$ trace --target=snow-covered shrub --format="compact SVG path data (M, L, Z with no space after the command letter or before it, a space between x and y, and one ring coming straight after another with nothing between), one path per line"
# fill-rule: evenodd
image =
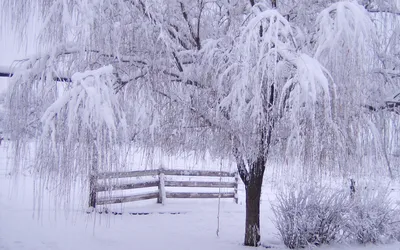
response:
M344 222L345 216L349 209L350 203L348 199L348 194L338 191L331 191L327 188L311 187L304 187L306 188L293 189L277 194L277 202L272 207L275 217L275 224L285 244L289 248L303 248L309 245L318 245L331 243L337 238Z
M390 223L391 227L393 230L392 235L394 239L400 242L400 210L398 206L393 212L394 216L392 219L392 221Z
M390 192L386 189L371 190L365 189L358 192L354 198L353 205L348 217L348 221L346 225L346 230L351 238L361 244L372 243L384 243L392 239L400 236L399 223L396 222L396 213L392 202L389 197Z

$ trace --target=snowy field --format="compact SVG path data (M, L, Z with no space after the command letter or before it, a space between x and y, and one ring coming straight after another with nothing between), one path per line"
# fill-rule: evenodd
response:
M122 215L101 214L97 213L87 214L84 204L85 197L76 197L72 199L69 205L61 208L53 202L51 196L47 197L40 201L34 199L33 182L32 178L26 173L13 178L8 174L11 170L7 166L7 157L4 145L1 147L0 162L0 250L16 250L20 249L33 250L86 250L90 249L103 250L125 249L150 250L170 249L175 250L240 250L253 248L243 246L245 212L243 187L240 188L239 204L235 204L231 199L222 200L220 210L220 227L219 236L216 236L218 208L218 201L212 200L168 200L164 206L157 204L155 200L139 203L130 203L112 206L113 211L123 212ZM262 245L257 249L262 249L267 246L276 249L285 249L272 222L273 214L270 208L270 203L274 198L274 189L265 184L262 200L261 215L261 223ZM400 244L385 245L349 246L338 245L321 247L321 249L355 249L400 250Z

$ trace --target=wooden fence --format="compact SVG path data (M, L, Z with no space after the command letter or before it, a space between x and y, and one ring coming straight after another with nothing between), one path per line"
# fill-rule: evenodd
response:
M214 171L184 170L174 170L161 169L157 170L151 170L120 172L105 172L90 176L90 183L89 206L94 207L97 205L101 205L128 202L151 199L157 199L157 203L164 203L165 200L171 198L233 198L236 203L238 203L238 185L239 179L237 173ZM109 192L117 190L127 190L145 188L158 187L158 191L116 197L110 196L111 197L98 198L98 192ZM200 188L217 188L232 189L228 192L178 192L166 191L165 187ZM195 179L201 179L201 177L221 177L214 181L186 181L170 180L165 176L199 177ZM131 183L115 184L107 184L104 180L120 179L121 178L136 178ZM151 176L158 178L155 180L137 182L140 177L152 177ZM99 183L102 179L103 183Z

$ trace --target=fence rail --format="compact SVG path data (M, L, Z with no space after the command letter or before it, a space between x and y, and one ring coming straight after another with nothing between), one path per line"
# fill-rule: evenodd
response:
M165 181L165 186L168 187L204 187L223 188L233 188L237 185L236 184L235 182L217 182L199 181Z
M137 171L115 172L104 172L97 175L98 179L124 178L136 177L153 176L160 175L158 174L163 173L166 175L187 176L191 176L214 177L235 177L235 173L227 172L212 171L194 170L180 170L160 169L158 170L147 170Z
M165 199L174 198L233 198L236 203L238 203L238 186L239 178L237 173L218 171L184 170L173 170L159 169L157 170L129 171L125 172L105 172L90 176L90 183L89 206L94 207L100 205L129 202L151 199L157 198L157 203L164 203ZM138 194L122 196L97 198L99 192L109 192L121 190L129 190L145 188L157 187L159 191L154 191L143 194ZM229 192L174 192L170 190L166 191L166 187L201 188L216 188L233 189ZM151 176L159 178L156 180L118 184L110 184L106 182L109 180L123 178L149 177ZM165 180L165 176L197 177L198 180L204 177L227 177L216 181L193 181L187 180L183 181L171 180ZM98 180L102 180L101 184Z
M158 170L144 170L142 171L138 171L118 172L108 172L100 173L97 175L98 179L102 179L121 178L139 177L150 176L154 176L159 175L160 171Z
M158 198L159 194L158 192L150 192L152 193L134 195L128 196L115 197L105 198L97 199L99 200L95 203L98 205L113 204L117 203L130 202L144 200Z
M135 189L139 188L156 187L159 185L159 181L151 181L147 182L135 183L124 184L106 185L100 185L95 187L96 192L110 191L119 190Z
M220 195L220 198L235 198L235 193L233 192L226 192L216 193L218 192L212 193L189 193L179 192L177 193L167 192L166 195L167 198L219 198Z

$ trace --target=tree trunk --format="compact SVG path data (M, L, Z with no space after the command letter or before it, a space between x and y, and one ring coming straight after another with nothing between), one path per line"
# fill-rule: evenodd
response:
M262 184L265 167L265 156L259 156L256 161L251 164L249 174L249 180L246 186L246 215L245 236L245 240L244 245L249 246L260 246L260 203Z

